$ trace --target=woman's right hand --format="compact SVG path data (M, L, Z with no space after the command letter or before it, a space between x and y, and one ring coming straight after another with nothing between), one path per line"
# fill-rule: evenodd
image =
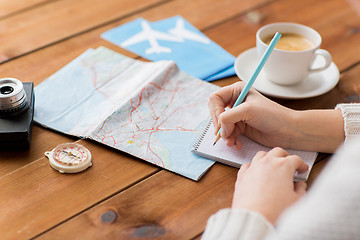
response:
M241 143L237 138L242 134L264 145L271 147L279 146L284 147L289 147L289 141L294 131L292 121L292 117L295 111L278 104L265 97L252 88L246 97L243 103L232 109L232 107L245 85L245 82L237 82L237 83L221 88L210 96L208 102L211 116L215 129L215 133L217 133L221 124L221 137L226 140L229 147L235 145L239 150L241 147ZM225 111L226 106L231 108Z
M340 110L317 110L297 111L283 106L265 97L255 90L251 88L244 101L244 102L233 108L232 107L245 85L245 82L238 82L231 85L221 88L210 96L208 103L216 135L221 124L221 137L226 141L228 146L236 146L237 150L241 148L241 143L238 137L244 135L261 144L271 147L279 147L332 153L345 140L342 114ZM225 111L226 106L231 108Z

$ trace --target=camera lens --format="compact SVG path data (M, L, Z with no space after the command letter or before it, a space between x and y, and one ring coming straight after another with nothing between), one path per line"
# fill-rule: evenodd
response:
M13 78L1 78L0 81L0 115L4 115L4 114L16 112L21 109L23 109L26 105L26 94L24 90L22 82L17 79Z
M0 88L0 93L5 95L8 94L12 93L14 90L14 88L10 86L5 86Z

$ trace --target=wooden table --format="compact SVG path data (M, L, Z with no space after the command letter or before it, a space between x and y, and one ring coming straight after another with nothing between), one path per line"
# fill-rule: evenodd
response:
M72 138L34 125L30 151L16 153L0 153L0 239L7 239L156 239L200 239L209 216L221 208L230 206L237 169L216 163L198 183L91 141ZM212 39L235 56L255 45L255 34L258 28L267 23L289 21L307 25L317 30L323 37L322 47L330 52L341 73L340 81L334 89L321 96L300 100L273 99L282 104L295 109L330 108L341 102L360 102L360 9L354 9L353 1L337 0L320 1L312 0L141 0L0 0L0 77L9 76L38 84L87 49L104 46L135 59L139 57L100 38L100 34L110 29L140 17L153 21L177 15L181 15ZM93 155L94 166L83 173L70 175L61 174L50 168L44 152L52 149L57 145L65 142L78 142L90 149ZM320 154L308 180L310 185L331 156ZM234 76L213 83L222 86L239 80Z

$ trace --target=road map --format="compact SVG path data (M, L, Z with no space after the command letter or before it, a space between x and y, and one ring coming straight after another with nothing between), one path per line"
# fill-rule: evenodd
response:
M71 135L91 139L125 152L156 165L194 180L198 180L214 162L210 160L196 156L190 150L191 146L209 115L207 104L209 94L215 91L218 87L193 77L179 70L173 61L144 62L126 57L103 47L96 48L88 50L40 84L35 89L35 121L44 126Z

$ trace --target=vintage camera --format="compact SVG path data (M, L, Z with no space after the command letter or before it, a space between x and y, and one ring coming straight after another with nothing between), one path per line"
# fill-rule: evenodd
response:
M0 81L0 151L19 151L28 149L30 145L31 133L34 111L34 91L33 93L34 86L32 82L27 82L23 83L17 79L13 78L1 78Z

